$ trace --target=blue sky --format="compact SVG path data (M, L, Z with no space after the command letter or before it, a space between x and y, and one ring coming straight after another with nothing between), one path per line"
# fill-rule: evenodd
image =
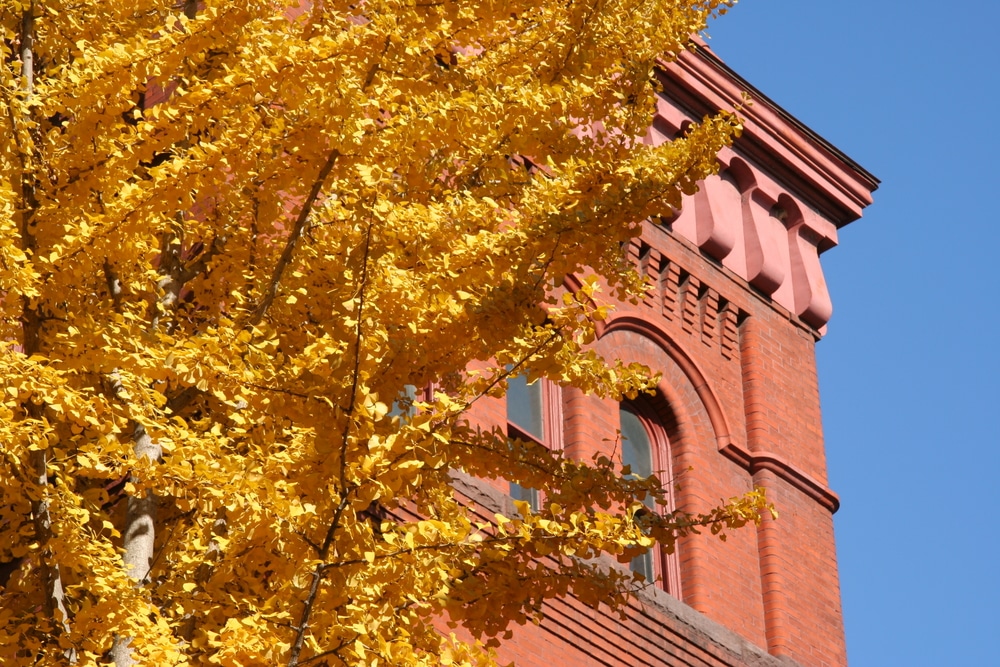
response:
M849 655L851 667L974 667L1000 664L995 642L1000 636L1000 483L1000 361L997 245L1000 240L1000 130L1000 39L1000 2L952 6L927 0L898 3L864 1L744 0L709 29L712 49L748 81L883 180L865 217L841 230L840 245L822 256L835 307L828 335L817 347L831 483L843 500L836 524Z

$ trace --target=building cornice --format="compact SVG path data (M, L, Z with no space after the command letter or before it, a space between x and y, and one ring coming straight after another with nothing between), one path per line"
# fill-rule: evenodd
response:
M712 52L702 40L696 38L690 51L683 52L674 62L659 62L658 76L672 102L685 108L694 119L739 106L739 114L744 120L744 131L733 147L735 152L744 156L785 184L796 195L839 228L860 217L862 210L872 202L872 193L879 185L878 179L794 117L732 70Z

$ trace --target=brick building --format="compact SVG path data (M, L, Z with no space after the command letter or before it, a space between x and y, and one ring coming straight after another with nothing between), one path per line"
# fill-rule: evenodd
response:
M745 82L703 45L658 71L664 88L647 141L660 143L678 134L686 123L739 102L745 90L754 102L742 111L746 130L733 147L721 153L722 173L706 182L674 219L658 226L649 222L627 251L654 287L643 304L620 304L601 332L596 348L607 357L640 362L663 373L656 397L620 404L541 384L512 386L507 399L478 407L471 418L487 425L507 418L510 429L584 460L609 447L618 429L623 433L622 456L635 470L654 469L667 477L679 470L675 508L699 512L755 486L764 487L782 516L731 534L726 544L702 535L682 540L675 555L656 554L633 562L631 567L655 575L660 583L634 600L625 622L568 599L548 604L542 625L519 628L500 655L524 667L562 665L845 666L846 657L832 519L839 500L828 488L814 349L833 310L818 256L837 244L837 229L860 216L878 180ZM484 508L509 509L512 495L530 499L530 489L492 487L460 478L458 488Z

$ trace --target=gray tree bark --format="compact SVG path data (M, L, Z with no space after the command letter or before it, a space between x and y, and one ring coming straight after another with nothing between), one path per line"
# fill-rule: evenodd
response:
M155 523L158 500L152 491L148 491L140 497L128 496L127 503L125 526L123 533L123 562L129 576L141 587L147 583L154 557L155 531ZM133 433L134 451L137 458L145 458L155 461L160 457L162 450L152 439L141 424L134 424ZM116 667L130 667L136 664L131 648L131 637L119 637L115 639L111 652L111 657Z
M36 537L41 547L39 555L41 575L46 587L45 611L68 635L70 628L65 593L60 566L54 559L48 544L52 537L52 523L50 510L48 470L48 450L42 449L32 452L30 464L39 492L39 497L31 502L32 518ZM21 87L24 94L29 97L34 91L34 56L35 10L33 2L22 12L19 51L21 66ZM22 247L26 250L33 250L36 244L30 224L37 206L34 177L27 171L23 155L20 179L21 193L23 206L20 230ZM28 356L39 352L40 318L38 312L24 299L23 314L23 351ZM26 407L30 418L42 419L43 407L30 402ZM70 648L63 653L69 664L76 663L76 649Z

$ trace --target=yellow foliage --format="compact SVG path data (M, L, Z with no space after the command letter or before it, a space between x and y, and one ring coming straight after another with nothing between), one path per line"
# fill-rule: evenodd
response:
M596 280L561 301L546 291L569 274L596 275L625 297L640 287L618 250L647 216L664 214L715 167L715 155L740 128L734 116L707 118L684 138L654 149L639 142L653 111L652 71L656 58L675 56L724 0L447 2L258 0L87 2L0 0L0 378L0 561L12 572L0 592L0 662L6 664L96 664L122 636L145 664L293 664L323 655L330 665L494 665L491 649L440 635L433 623L445 614L487 642L570 588L585 601L621 605L633 581L626 572L603 572L587 559L606 551L626 560L654 538L667 545L700 526L736 526L756 519L766 502L755 494L701 516L671 515L636 522L636 496L663 494L656 481L623 480L608 461L583 466L546 451L513 453L502 434L471 431L462 413L478 396L503 392L505 365L602 395L634 394L649 385L643 369L606 363L586 348L607 308L595 302ZM547 491L551 504L541 512L479 526L451 491L449 470L515 479ZM157 501L154 556L147 576L122 566L126 498L150 493ZM407 385L425 386L439 380L443 389L408 417L392 409ZM531 565L539 555L552 555L565 578ZM473 360L492 360L490 371L462 373ZM155 455L139 451L143 433L157 443Z

